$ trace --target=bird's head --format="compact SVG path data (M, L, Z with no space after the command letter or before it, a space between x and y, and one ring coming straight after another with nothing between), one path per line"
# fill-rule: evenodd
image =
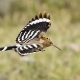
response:
M43 43L43 44L45 48L51 46L53 46L60 50L62 50L60 48L53 44L53 43L50 39L46 38L46 39Z

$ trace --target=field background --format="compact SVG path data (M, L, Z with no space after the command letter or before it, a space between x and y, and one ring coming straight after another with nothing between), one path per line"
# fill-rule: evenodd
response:
M0 47L5 46L11 45L15 44L15 40L18 34L31 18L35 16L34 15L39 13L40 12L46 11L46 12L50 13L51 17L51 27L45 35L47 37L51 39L55 45L56 45L63 50L61 51L60 51L54 47L50 47L44 50L46 51L22 57L15 52L13 51L0 52L0 80L80 80L80 0L0 0Z

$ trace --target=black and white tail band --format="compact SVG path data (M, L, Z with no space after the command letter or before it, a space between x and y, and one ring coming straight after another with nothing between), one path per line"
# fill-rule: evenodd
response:
M1 51L11 50L17 48L17 46L7 46L5 47L1 47L0 50Z

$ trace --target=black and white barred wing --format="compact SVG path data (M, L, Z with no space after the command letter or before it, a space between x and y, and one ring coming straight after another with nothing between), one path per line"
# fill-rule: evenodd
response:
M34 53L42 51L44 51L42 46L38 44L32 44L24 45L19 44L12 46L0 47L0 51L2 51L13 50L17 52L22 56L23 56Z
M23 29L19 34L17 38L16 39L17 44L18 43L22 43L26 41L26 43L35 38L38 38L44 34L42 33L45 33L47 31L51 24L50 21L50 15L45 12L42 14L43 13L39 13L38 17L37 14L34 19L33 17L31 21L29 21L29 22Z
M41 51L43 51L43 47L41 45L35 44L30 44L26 45L20 45L16 48L15 49L16 53L17 52L22 56L23 56L34 53Z

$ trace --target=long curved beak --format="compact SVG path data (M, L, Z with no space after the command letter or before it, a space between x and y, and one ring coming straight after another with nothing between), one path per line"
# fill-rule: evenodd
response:
M55 47L61 51L62 50L58 47L54 45L53 46Z

